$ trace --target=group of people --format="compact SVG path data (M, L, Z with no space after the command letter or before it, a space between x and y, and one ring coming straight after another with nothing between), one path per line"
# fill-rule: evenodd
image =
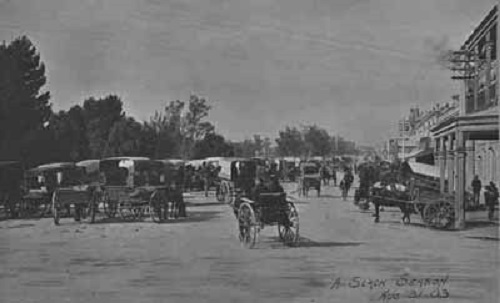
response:
M494 182L490 182L488 185L484 186L485 191L484 194L485 203L488 210L488 214L489 220L493 220L494 215L495 205L498 204L499 194L499 190ZM473 190L472 206L478 206L479 204L481 190L483 187L478 175L476 175L472 181L471 186Z
M197 167L190 165L185 165L184 180L184 186L185 190L190 191L196 189L203 189L206 197L208 197L208 193L209 189L217 183L219 173L221 168L218 166L212 165L211 163L203 162L201 166Z

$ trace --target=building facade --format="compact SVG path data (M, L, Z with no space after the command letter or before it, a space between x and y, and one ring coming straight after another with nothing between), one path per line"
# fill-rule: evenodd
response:
M496 5L480 23L470 35L458 51L454 53L453 60L459 75L452 78L462 81L464 89L460 97L459 110L453 110L439 118L437 123L431 130L435 146L435 154L440 170L441 192L455 195L455 220L456 228L461 228L465 226L466 197L465 192L470 190L470 185L474 175L478 175L484 185L490 182L495 182L498 186L499 176L499 132L498 93L497 27L498 11Z

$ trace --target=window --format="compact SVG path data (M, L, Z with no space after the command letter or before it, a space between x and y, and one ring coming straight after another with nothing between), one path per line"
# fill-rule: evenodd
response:
M491 53L491 58L492 60L496 60L496 50L497 32L497 24L494 24L491 29L489 35L490 33L490 40L492 44Z

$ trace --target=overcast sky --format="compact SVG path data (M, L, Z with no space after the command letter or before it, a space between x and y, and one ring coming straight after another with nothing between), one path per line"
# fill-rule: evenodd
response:
M450 100L450 96L458 92L459 86L450 80L450 73L436 63L438 50L458 48L493 6L497 0L88 0L0 0L0 39L8 41L22 34L28 35L38 47L47 68L54 109L66 109L90 96L98 97L113 93L121 96L128 114L140 120L146 119L167 102L176 99L187 100L192 92L207 98L214 107L210 116L220 133L235 141L256 133L276 138L278 130L288 125L315 123L330 131L364 143L374 143L386 136L399 117L406 113L413 104L427 109L434 102Z

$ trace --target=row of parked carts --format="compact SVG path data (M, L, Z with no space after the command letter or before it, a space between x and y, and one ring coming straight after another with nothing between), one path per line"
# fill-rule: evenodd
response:
M182 175L181 162L174 160L153 160L143 157L115 157L98 160L88 160L76 163L54 163L42 165L23 172L22 166L16 162L0 162L0 204L5 217L41 217L53 215L55 225L59 225L61 218L72 214L76 220L83 220L93 223L98 213L109 218L121 217L124 221L135 221L149 218L154 222L162 222L168 219L186 215L182 192Z

